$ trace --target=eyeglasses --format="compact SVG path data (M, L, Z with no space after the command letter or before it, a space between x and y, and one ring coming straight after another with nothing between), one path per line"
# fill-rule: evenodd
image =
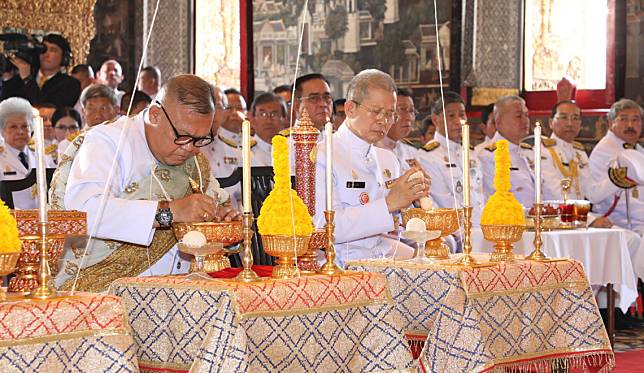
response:
M396 110L399 115L408 114L414 116L414 117L418 115L419 113L419 111L414 108L407 108L409 109L401 108L397 108L397 110Z
M168 114L163 106L159 101L155 101L159 106L162 110L165 116L174 132L175 136L174 143L177 145L186 145L192 143L196 147L202 147L208 145L214 141L214 137L211 128L210 132L210 136L202 137L194 137L190 135L181 135L176 128L170 118Z
M263 111L258 113L259 117L266 119L283 118L283 115L279 112L276 111L272 112L265 112Z
M333 98L332 97L329 93L324 93L326 94L312 94L298 98L300 100L307 100L315 104L318 104L322 102L329 104L333 102Z
M581 117L577 115L575 115L569 116L565 114L561 114L556 116L556 119L564 121L568 121L569 120L574 122L581 121Z
M398 114L394 111L387 111L383 109L377 109L371 108L356 101L352 100L355 103L360 107L364 108L364 110L368 112L369 116L373 119L382 119L389 123L395 123L399 118Z

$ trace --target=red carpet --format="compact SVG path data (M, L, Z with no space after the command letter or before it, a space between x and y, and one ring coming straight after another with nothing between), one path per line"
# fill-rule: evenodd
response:
M616 373L623 373L640 372L644 371L644 350L632 350L634 351L620 352L615 352L616 364L616 369L613 371Z

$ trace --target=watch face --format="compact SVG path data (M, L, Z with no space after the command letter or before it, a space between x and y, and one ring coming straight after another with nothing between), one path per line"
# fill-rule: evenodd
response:
M168 208L161 208L157 213L155 217L160 226L164 227L168 227L172 224L173 216L171 210Z

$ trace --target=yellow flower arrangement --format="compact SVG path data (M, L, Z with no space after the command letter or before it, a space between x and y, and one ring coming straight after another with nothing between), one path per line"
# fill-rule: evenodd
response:
M496 142L496 148L494 156L495 160L495 169L494 182L495 192L489 199L484 207L481 218L481 225L525 225L523 208L510 191L511 187L510 178L510 170L511 164L510 159L509 146L507 140L500 140Z
M290 171L288 147L288 139L279 135L273 137L272 142L273 146L274 182L275 180L274 188L264 202L257 220L258 230L261 235L288 235L307 236L312 234L313 230L312 217L309 215L307 207L302 200L291 187L290 182Z
M21 251L21 242L19 238L19 233L16 221L7 207L1 199L0 201L0 253L13 253Z

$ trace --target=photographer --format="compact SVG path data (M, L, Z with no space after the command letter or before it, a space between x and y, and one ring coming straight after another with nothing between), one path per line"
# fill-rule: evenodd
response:
M62 68L69 65L71 58L71 50L69 42L62 36L57 34L48 34L42 39L46 50L39 55L39 68L18 57L11 57L10 62L16 67L17 71L11 79L5 82L2 92L1 100L10 97L19 97L26 98L32 105L36 105L47 102L59 107L74 106L80 95L80 84L78 80L62 72Z

